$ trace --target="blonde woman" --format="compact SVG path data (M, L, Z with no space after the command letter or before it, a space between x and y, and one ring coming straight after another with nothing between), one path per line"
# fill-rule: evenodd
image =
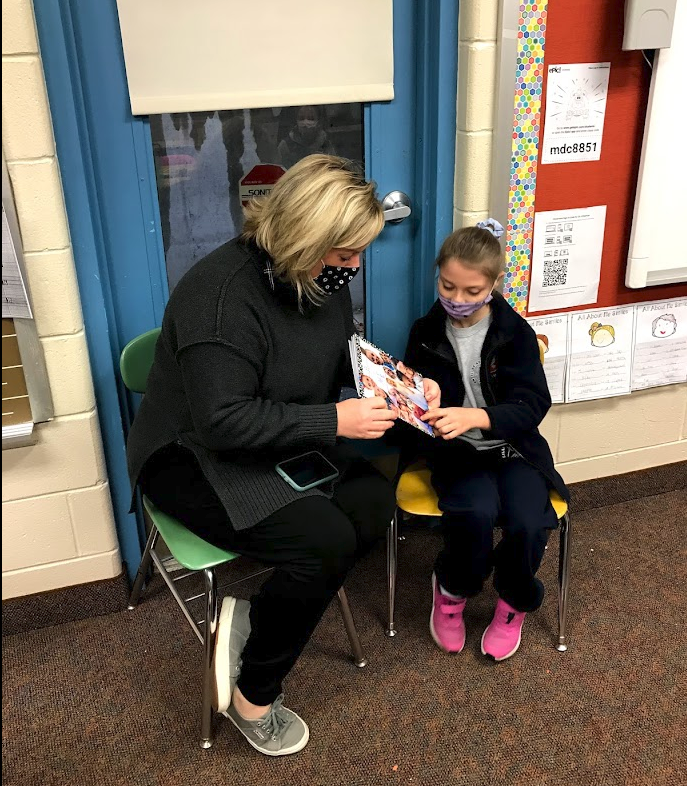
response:
M222 548L250 556L276 568L250 603L229 597L223 601L215 653L217 709L227 715L256 750L276 757L302 750L310 735L304 720L282 704L282 684L358 556L384 534L395 503L390 485L365 461L345 454L338 438L376 439L391 427L396 416L379 397L338 401L340 390L351 374L347 340L354 332L351 300L347 285L359 269L361 254L383 228L383 213L372 184L361 179L343 159L316 154L300 161L281 178L268 197L247 207L244 233L196 264L175 288L166 310L145 397L131 430L128 446L130 476L160 509L180 520L196 534ZM318 449L340 469L336 485L297 492L275 470L276 462Z

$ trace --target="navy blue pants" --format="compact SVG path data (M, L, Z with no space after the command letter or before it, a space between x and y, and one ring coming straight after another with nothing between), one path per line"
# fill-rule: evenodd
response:
M541 605L544 594L543 583L536 577L551 530L558 526L557 516L549 500L549 491L544 477L538 470L519 458L503 459L472 454L471 461L434 463L432 481L439 498L439 506L442 511L442 529L444 546L436 561L435 572L440 585L450 593L467 597L478 594L493 570L495 587L499 596L518 611L531 612ZM502 538L495 549L493 545L493 531L496 526L502 528ZM461 469L468 464L469 470Z

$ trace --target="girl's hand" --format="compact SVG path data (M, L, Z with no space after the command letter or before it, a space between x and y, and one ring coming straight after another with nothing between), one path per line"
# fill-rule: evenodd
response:
M429 406L429 410L440 408L441 398L441 391L437 382L428 378L423 378L423 384L424 394Z
M371 398L349 399L336 404L338 422L337 427L337 436L346 437L352 439L375 439L380 437L391 427L398 416L398 411L389 410L384 398L376 396Z
M491 429L491 423L485 410L475 408L451 407L430 409L422 418L424 422L429 422L434 428L436 435L446 440L454 439L472 428Z

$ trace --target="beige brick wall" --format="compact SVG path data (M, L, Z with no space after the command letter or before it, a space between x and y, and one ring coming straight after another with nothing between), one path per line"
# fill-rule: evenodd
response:
M2 0L2 142L14 192L26 258L27 273L35 311L36 324L45 355L55 408L55 420L37 427L38 443L31 447L2 451L2 599L115 576L122 570L104 464L82 316L41 61L39 55L31 0Z
M559 469L569 483L636 470L687 459L687 384L651 389L626 396L588 402L553 406L543 425L543 432L549 441ZM459 38L459 81L457 103L456 178L454 205L454 224L455 228L473 224L486 216L489 208L495 83L498 0L462 0L460 7Z
M495 93L498 0L461 0L459 16L459 39L456 156L456 185L454 199L454 224L456 228L471 225L487 217L491 169L492 140Z

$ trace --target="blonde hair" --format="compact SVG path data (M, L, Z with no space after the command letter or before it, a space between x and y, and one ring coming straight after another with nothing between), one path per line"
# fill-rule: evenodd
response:
M466 266L477 269L493 281L504 271L504 255L498 239L487 229L477 226L460 228L448 236L442 245L435 264L439 270L449 259L456 259Z
M355 171L351 162L335 156L316 154L304 158L292 167L281 177L267 197L251 201L245 208L244 238L255 241L273 259L273 268L277 277L290 283L297 290L300 301L304 296L314 303L320 303L324 294L312 277L312 270L332 248L363 249L377 237L384 225L383 209L375 194L375 184L367 181Z
M591 326L589 330L589 335L593 338L595 334L599 331L608 331L611 337L615 338L615 328L611 325L604 325L598 322L594 322Z

